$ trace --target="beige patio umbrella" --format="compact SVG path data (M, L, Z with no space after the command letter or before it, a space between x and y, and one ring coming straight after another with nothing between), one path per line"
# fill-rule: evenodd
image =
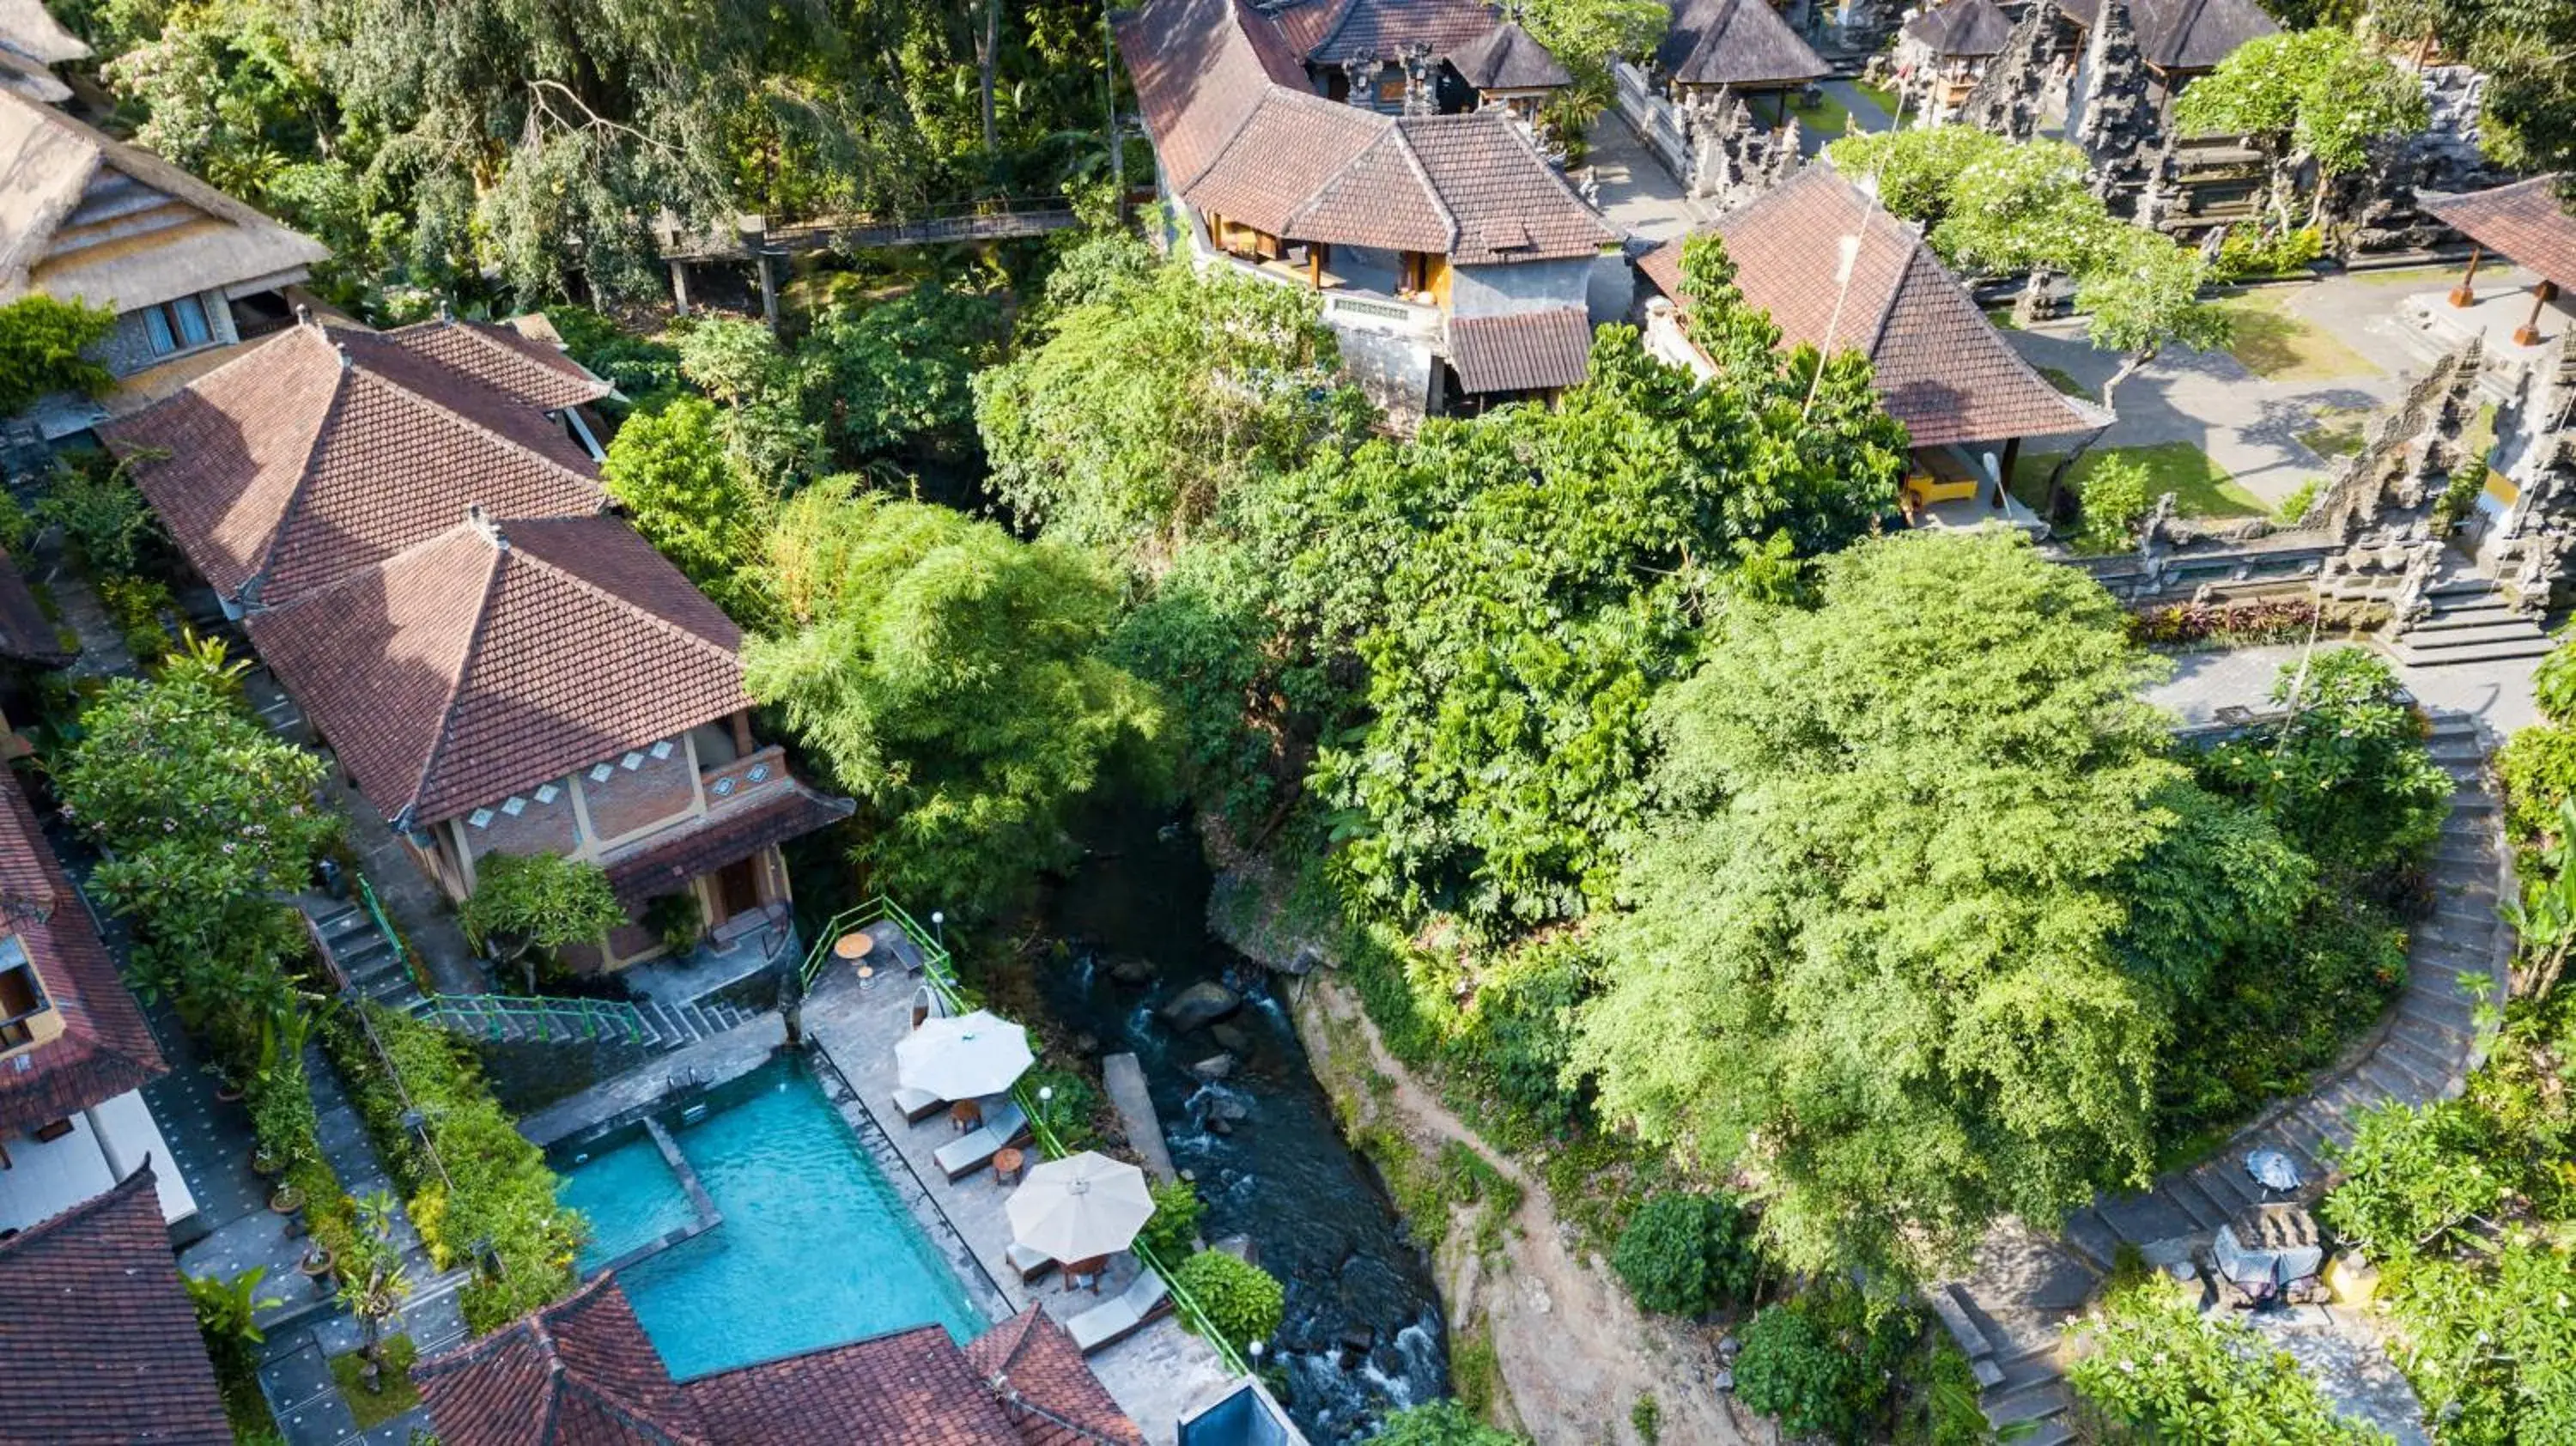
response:
M1005 1205L1016 1242L1062 1262L1086 1261L1127 1248L1155 1209L1143 1172L1135 1166L1088 1151L1033 1166Z
M944 1100L961 1101L1006 1091L1034 1062L1024 1028L979 1009L961 1017L928 1019L895 1046L899 1085L923 1091Z

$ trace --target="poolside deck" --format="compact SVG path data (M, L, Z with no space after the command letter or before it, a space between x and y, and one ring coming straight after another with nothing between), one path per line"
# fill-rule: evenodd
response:
M932 1154L953 1136L943 1117L909 1125L891 1103L895 1071L894 1044L908 1032L913 980L903 969L887 969L864 988L848 967L827 968L802 1010L805 1030L847 1082L855 1097L840 1102L845 1116L863 1135L874 1131L893 1145L1013 1312L1036 1303L1062 1321L1113 1297L1131 1282L1140 1266L1127 1254L1116 1256L1100 1293L1064 1291L1052 1275L1028 1288L1009 1267L1005 1253L1011 1237L1004 1206L1010 1192L986 1170L949 1185ZM1235 1382L1211 1348L1168 1317L1089 1357L1092 1370L1154 1443L1174 1442L1181 1417L1230 1390ZM870 928L887 932L897 960L908 954L911 945L891 923Z

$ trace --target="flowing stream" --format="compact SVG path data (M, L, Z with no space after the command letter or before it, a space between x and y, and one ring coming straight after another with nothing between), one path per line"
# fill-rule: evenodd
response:
M1047 925L1073 952L1065 963L1043 970L1048 1007L1070 1028L1096 1036L1104 1052L1132 1050L1140 1060L1176 1166L1194 1177L1209 1208L1201 1229L1208 1240L1248 1236L1261 1263L1286 1285L1286 1319L1269 1359L1288 1373L1287 1406L1318 1446L1357 1440L1389 1409L1433 1399L1448 1391L1445 1330L1433 1276L1371 1166L1347 1147L1281 1001L1272 996L1266 971L1207 934L1205 923L1210 877L1189 827L1146 817L1118 820L1095 832L1096 852L1048 899ZM1243 1008L1216 1024L1176 1035L1157 1008L1193 984L1213 979L1242 993ZM1223 1082L1202 1084L1189 1067L1224 1051L1239 1061Z

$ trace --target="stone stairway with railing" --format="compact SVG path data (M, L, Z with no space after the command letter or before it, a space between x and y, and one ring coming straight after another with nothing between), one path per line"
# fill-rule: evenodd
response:
M2244 1206L2269 1198L2245 1169L2246 1156L2257 1148L2281 1151L2296 1163L2306 1184L2299 1198L2313 1198L2328 1175L2330 1147L2349 1143L2358 1113L2392 1100L2413 1104L2457 1096L2485 1050L2475 1011L2479 990L2502 999L2513 938L2497 912L2501 889L2509 885L2495 800L2482 785L2486 743L2473 717L2436 715L2427 746L2456 783L2453 807L2433 854L2431 869L2438 900L2431 916L2411 931L2407 985L2374 1034L2300 1099L2276 1104L2200 1164L2162 1175L2148 1191L2101 1196L2071 1217L2055 1240L2009 1225L1990 1235L1970 1276L1931 1289L1929 1305L1973 1363L1988 1418L1999 1428L2030 1422L2025 1446L2061 1446L2076 1434L2064 1418L2072 1399L2058 1360L2063 1324L2082 1308L2124 1248L2135 1249L2150 1265L2165 1265L2204 1250L2217 1227Z
M359 994L395 1009L408 1009L421 996L400 946L389 936L362 902L307 900L303 905L316 937L342 978Z
M471 1037L501 1043L559 1043L624 1042L656 1051L675 1049L731 1029L755 1017L752 1011L707 999L680 1004L534 996L440 994L421 997L410 1007L413 1014Z

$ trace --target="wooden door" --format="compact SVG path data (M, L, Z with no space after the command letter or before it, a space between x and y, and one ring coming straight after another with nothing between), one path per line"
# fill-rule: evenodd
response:
M722 923L759 908L758 883L759 859L755 856L724 866L716 876L718 915L714 923Z

